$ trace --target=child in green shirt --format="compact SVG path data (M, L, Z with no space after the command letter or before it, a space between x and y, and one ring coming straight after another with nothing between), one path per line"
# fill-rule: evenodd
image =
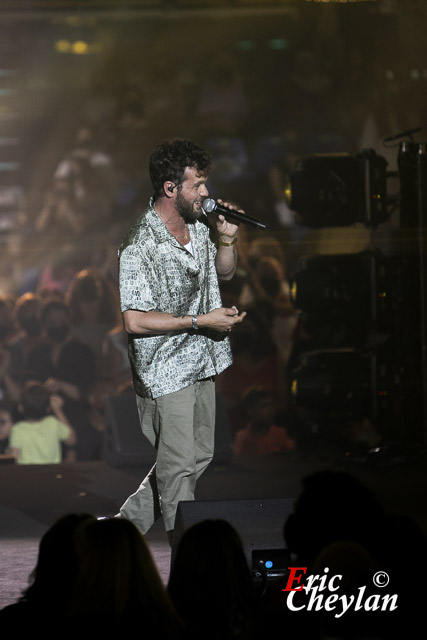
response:
M18 464L57 464L62 462L62 443L73 447L76 443L76 435L74 430L68 422L62 410L63 400L59 395L49 394L48 390L39 382L29 382L22 393L20 408L24 419L13 425L10 436L10 449Z

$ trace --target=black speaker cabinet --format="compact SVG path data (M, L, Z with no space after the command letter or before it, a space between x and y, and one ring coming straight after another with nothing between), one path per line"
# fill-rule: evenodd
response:
M119 467L152 465L155 460L155 451L151 445L142 433L140 425L136 401L134 394L123 394L125 395L110 396L107 401L104 435L104 458L107 463Z
M258 570L260 561L270 575L273 571L279 574L286 572L290 555L285 544L283 534L284 523L293 510L295 499L291 498L275 499L207 501L183 501L179 503L176 517L171 562L174 562L177 547L183 535L188 528L203 520L212 519L222 519L227 521L236 529L242 541L246 558L249 566L254 571Z

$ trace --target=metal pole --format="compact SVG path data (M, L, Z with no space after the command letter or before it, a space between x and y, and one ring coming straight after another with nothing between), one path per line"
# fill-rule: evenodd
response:
M427 322L426 273L427 264L426 259L426 244L427 208L427 144L420 144L418 148L417 164L418 202L418 251L419 263L420 321L421 356L422 398L422 413L424 440L427 443Z

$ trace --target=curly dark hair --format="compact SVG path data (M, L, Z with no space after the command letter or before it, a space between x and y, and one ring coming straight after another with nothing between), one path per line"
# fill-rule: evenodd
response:
M211 165L211 158L208 152L189 140L176 138L164 142L155 150L151 156L149 166L150 177L154 190L153 196L155 200L163 195L163 186L165 181L169 180L178 186L183 183L185 169L188 167L195 168L203 177L208 175Z

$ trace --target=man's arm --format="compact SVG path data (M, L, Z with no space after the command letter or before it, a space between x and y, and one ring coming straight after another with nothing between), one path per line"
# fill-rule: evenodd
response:
M218 276L222 280L230 280L234 276L237 265L237 253L234 246L236 239L236 237L229 236L224 234L219 237L217 254L215 264Z
M123 320L125 331L130 334L152 335L172 332L177 331L188 331L193 329L193 316L189 315L179 316L168 313L153 311L148 311L126 310L123 314ZM241 322L246 315L246 312L239 313L236 307L230 308L221 308L215 309L206 314L196 315L196 320L198 329L208 328L221 332L229 332L234 325Z
M225 219L223 215L219 215L216 221L216 227L218 234L218 250L216 256L215 265L218 276L221 280L231 280L235 273L237 265L237 254L235 246L237 239L237 232L240 226ZM218 200L223 206L231 209L237 207L221 200ZM243 209L239 209L240 213L244 213Z

